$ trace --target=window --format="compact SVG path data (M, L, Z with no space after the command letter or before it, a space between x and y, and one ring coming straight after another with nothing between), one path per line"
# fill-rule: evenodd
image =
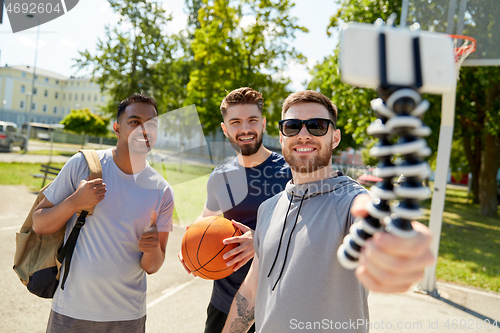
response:
M35 75L34 78L36 81L38 79L37 75Z
M17 128L11 125L7 125L6 130L7 133L15 133L17 132Z
M24 101L22 100L20 100L19 104L19 108L22 109L26 108L25 107Z
M98 94L94 95L94 102L98 101L97 100L97 95Z
M44 93L44 97L48 97L48 90L45 90Z
M22 77L26 77L26 73L24 72L22 72Z
M49 80L46 76L45 81L45 82L49 82Z
M89 84L91 88L93 86L93 82L91 82Z
M55 99L58 99L58 95L59 96L57 91L55 94Z
M75 101L79 100L78 99L78 95L76 93L75 95Z
M104 102L105 98L104 96L101 96L101 102Z
M60 111L62 116L63 115L66 113L64 113L65 111L64 107L61 107Z
M33 95L37 95L37 88L33 88Z
M68 94L68 95L70 102L72 99L72 95L70 94Z
M48 105L46 104L44 104L42 108L42 110L45 114L48 110Z
M84 94L82 94L81 99L83 102L85 99L85 98Z
M59 83L59 81L57 80L55 82L57 86Z
M22 85L21 88L21 93L25 93L25 89L26 90L24 85Z
M23 124L25 121L25 116L23 115L18 115L17 120L17 121L19 124Z
M35 102L34 101L31 105L31 110L36 111L37 109L37 103Z
M57 114L58 110L57 106L54 106L53 111L54 114Z
M66 95L67 94L63 93L62 98L64 101L66 99Z

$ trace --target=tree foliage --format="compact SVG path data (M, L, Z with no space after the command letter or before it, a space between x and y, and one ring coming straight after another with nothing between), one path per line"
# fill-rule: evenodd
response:
M297 19L290 16L289 12L294 4L287 0L247 0L241 1L219 0L201 0L197 14L197 23L191 46L194 54L194 66L187 89L188 98L185 104L195 104L206 133L212 133L219 128L220 118L219 104L228 92L239 87L248 86L263 93L265 101L265 114L268 118L270 132L277 132L277 122L280 117L279 104L289 93L287 86L290 80L283 76L283 71L290 60L305 61L305 57L290 45L297 31L308 31L296 23Z
M497 216L496 199L496 176L499 165L500 131L500 69L496 67L464 67L461 71L461 78L458 83L455 134L450 166L453 171L473 172L473 190L476 202L480 202L482 216ZM320 90L332 99L339 107L339 126L359 144L363 143L367 139L366 128L375 117L369 106L369 101L376 96L374 91L349 86L340 80L337 49L334 55L326 58L312 70L313 79L310 84L309 88ZM328 30L329 34L343 23L352 21L370 23L381 17L385 22L391 13L400 13L402 1L374 0L336 0L341 9L332 17ZM478 43L498 45L500 35L494 31L498 31L498 22L495 18L500 15L500 7L496 6L492 8L484 6L485 1L471 0L466 3L468 16L465 25L464 34L477 35ZM409 21L419 22L423 30L446 31L447 8L435 1L415 0L408 10ZM441 108L441 96L422 96L431 102L431 107L423 118L427 125L433 129L432 135L426 139L434 152L430 162L435 162L439 131Z
M72 110L60 123L64 125L64 129L71 132L78 134L84 134L94 136L105 136L108 132L109 118L105 118L93 113L88 109L81 109L79 110Z
M172 57L179 42L165 35L164 30L171 17L165 11L158 2L152 1L126 0L108 0L113 10L121 16L117 26L112 28L108 25L105 29L105 38L98 40L96 53L92 53L87 50L80 53L80 58L76 60L76 65L79 69L92 68L93 80L99 84L102 91L112 97L105 109L110 114L114 113L119 102L134 93L143 92L162 100L164 90L183 82L181 69L180 71Z

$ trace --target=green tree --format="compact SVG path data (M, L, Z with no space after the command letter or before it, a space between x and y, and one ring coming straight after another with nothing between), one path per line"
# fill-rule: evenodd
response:
M174 84L176 88L186 82L176 79L183 70L179 70L173 55L180 41L167 37L163 31L172 16L166 14L160 3L153 1L125 0L108 0L113 10L121 16L117 27L112 28L108 25L105 29L105 38L98 40L96 53L92 53L88 50L80 52L80 56L75 65L78 69L91 68L94 81L100 85L102 91L111 96L109 103L104 108L107 113L112 114L116 111L116 107L119 102L134 93L143 92L163 101L163 92ZM169 74L173 74L168 80Z
M220 0L192 1L199 5L192 44L195 64L187 87L188 97L185 104L195 104L206 134L213 133L219 128L220 120L219 105L228 91L244 86L249 86L263 93L265 102L265 114L268 118L269 132L277 132L277 122L280 118L279 105L289 93L287 86L290 81L282 75L287 63L292 60L305 61L305 57L290 45L296 31L308 32L306 28L297 25L297 19L290 16L290 9L295 5L287 0L244 0L240 1ZM198 7L193 7L193 18L195 17L194 10Z
M464 67L461 71L461 78L458 83L456 112L457 116L454 147L461 146L455 141L460 138L463 143L463 151L452 151L451 168L456 171L460 168L469 168L473 175L473 190L475 201L480 203L482 216L497 216L496 187L496 176L499 165L500 143L499 135L500 131L500 86L499 82L500 72L499 67L482 67L476 68ZM338 65L338 50L333 55L324 59L323 63L318 64L312 71L313 79L309 85L310 89L317 89L332 97L332 101L338 105L341 113L340 120L344 117L347 123L339 123L347 134L351 134L356 143L360 144L367 138L366 127L376 118L369 106L369 101L376 96L374 91L349 86L341 81ZM386 21L391 13L400 13L402 1L374 0L336 0L341 7L332 17L328 29L330 33L344 22L357 21L355 22L373 23L378 17ZM467 18L464 33L478 36L478 43L497 45L500 40L500 35L495 32L498 28L498 20L494 20L500 15L500 7L496 6L485 7L483 1L471 0L467 2ZM421 6L410 6L408 17L415 22L419 22L423 30L445 31L446 29L447 10L437 2L422 0L414 0L426 4ZM431 102L431 106L424 118L425 123L434 130L431 136L427 138L429 146L436 152L438 140L441 109L441 97L433 95L423 96ZM462 158L465 154L467 161ZM435 152L431 161L435 158Z
M84 109L76 110L72 110L66 117L62 119L60 123L64 125L64 129L71 132L82 135L101 136L106 136L109 132L107 128L111 119L102 117L90 111L90 110L86 108ZM82 145L83 146L85 142L85 137L84 137Z

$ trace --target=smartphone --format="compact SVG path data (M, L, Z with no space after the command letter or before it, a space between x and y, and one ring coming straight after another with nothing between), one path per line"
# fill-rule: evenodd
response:
M420 30L412 31L406 28L400 28L389 26L358 23L348 23L341 28L340 55L339 59L341 76L343 81L354 86L373 88L378 88L385 79L387 85L406 87L415 87L416 77L420 76L421 87L416 87L420 93L441 94L452 91L456 84L454 47L452 38L444 34L434 33ZM381 33L385 41L385 53L381 51ZM418 55L415 54L415 40L418 36ZM419 66L415 66L415 58L420 58ZM385 77L380 76L385 67ZM385 54L385 62L381 61Z

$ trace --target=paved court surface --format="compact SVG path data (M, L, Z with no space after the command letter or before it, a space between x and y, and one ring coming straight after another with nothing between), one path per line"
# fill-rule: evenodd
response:
M500 320L500 297L495 294L444 284L440 287L445 291L441 300L412 292L394 295L370 294L371 332L500 332L497 328L485 328L485 317ZM148 309L147 332L197 333L203 331L206 307L209 302L212 282L187 275L177 259L184 228L175 227L167 245L167 258L161 270L148 278ZM35 197L25 186L0 186L0 295L0 332L16 333L35 332L44 332L50 308L50 300L44 300L30 294L18 280L12 268L15 245L15 233L22 223ZM296 323L292 326L284 328L283 332L291 332L300 331L301 323ZM332 326L331 332L338 331ZM311 333L315 330L303 330ZM350 323L339 323L345 326Z

